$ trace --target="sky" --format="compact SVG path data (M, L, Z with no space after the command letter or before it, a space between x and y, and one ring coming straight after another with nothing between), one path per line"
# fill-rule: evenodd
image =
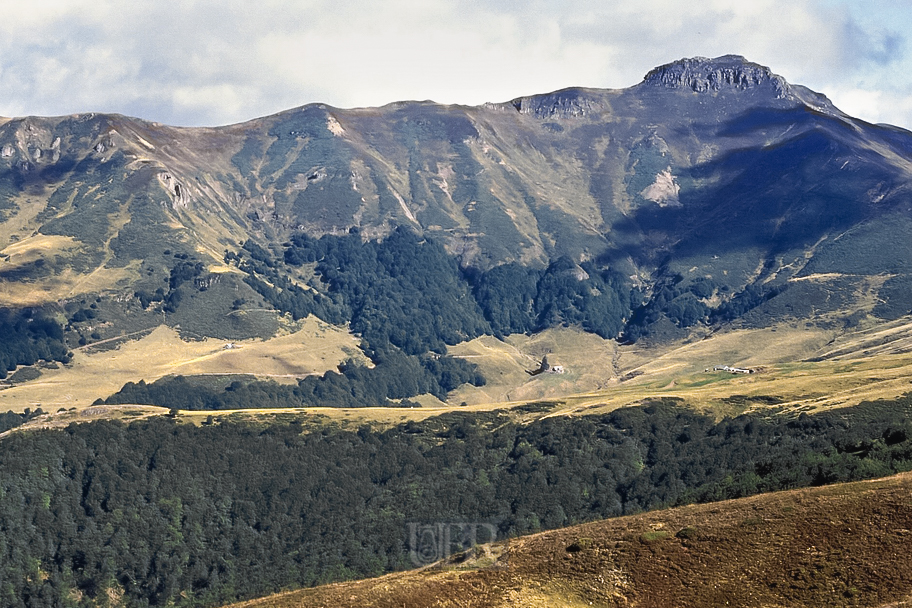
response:
M685 57L740 54L791 81L825 94L843 111L868 121L912 127L912 0L545 0L153 0L0 0L0 116L61 115L85 112L116 112L172 125L209 126L232 124L314 102L342 108L376 106L400 100L433 100L440 103L477 105L570 87L623 88L637 84L651 68Z

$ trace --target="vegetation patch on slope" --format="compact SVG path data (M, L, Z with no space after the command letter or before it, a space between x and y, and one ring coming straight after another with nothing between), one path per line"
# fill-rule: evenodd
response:
M323 406L350 407L385 405L390 401L429 393L442 400L461 385L483 386L486 381L472 360L445 356L449 347L491 332L499 336L537 331L557 326L575 326L609 339L620 332L629 307L626 283L615 273L586 262L582 266L562 257L542 271L511 264L486 271L462 270L441 245L401 227L381 241L366 240L355 230L344 236L327 235L317 239L300 233L285 244L282 258L249 240L239 253L227 253L225 260L247 274L246 282L277 308L297 318L311 313L331 323L346 322L361 339L361 348L375 365L370 369L347 364L321 378L302 379L298 390L282 389L287 395L275 397L276 387L250 386L252 390L271 394L268 400L278 407ZM174 400L180 393L161 386L151 387L129 385L108 403L134 402L192 409L208 404L207 409L232 409L245 406L239 394L211 394L191 399L197 406L188 408L188 400ZM312 263L314 273L305 287L290 278L294 269Z
M69 362L72 355L64 342L63 329L54 318L46 315L39 309L0 309L0 375L0 379L6 379L8 372L16 370L17 366L30 366L41 360L54 361L65 363Z

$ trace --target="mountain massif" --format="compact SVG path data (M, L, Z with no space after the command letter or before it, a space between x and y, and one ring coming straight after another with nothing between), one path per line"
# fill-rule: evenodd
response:
M214 606L291 589L371 576L452 558L418 574L265 599L273 605L612 605L719 604L731 598L744 605L883 605L908 599L911 583L900 551L908 533L908 477L866 485L639 516L642 511L894 474L912 469L912 356L912 131L853 119L817 94L739 56L682 59L650 71L640 83L624 90L569 89L474 107L403 101L378 108L340 109L314 104L224 128L177 128L112 114L0 119L0 412L0 481L0 606ZM628 514L634 518L479 548L435 534L472 525L499 539Z
M187 338L269 338L281 330L283 313L297 320L311 315L361 336L361 351L376 365L385 354L419 357L479 336L530 333L561 325L631 342L647 337L660 342L728 323L761 328L783 318L852 326L864 318L893 320L909 312L912 278L911 133L898 128L865 123L844 114L823 97L738 56L685 59L654 69L637 85L624 90L568 89L474 108L405 101L377 108L343 110L317 104L222 128L175 128L117 115L3 119L0 129L0 296L11 334L44 346L3 353L7 371L47 358L67 362L71 349L171 325ZM409 388L384 390L378 399L430 393L442 398L460 383L484 381L468 367L452 364L446 380L439 369ZM56 319L62 330L28 334L25 324L34 316Z
M810 277L845 288L862 286L873 275L891 277L878 287L887 308L895 295L906 293L909 252L909 159L912 135L902 129L867 124L841 113L825 98L739 57L683 60L652 70L639 85L623 90L572 89L477 107L443 106L429 102L399 102L379 108L343 110L315 104L224 128L175 128L116 115L8 119L0 127L0 239L4 306L34 305L92 295L125 299L146 285L158 288L175 263L161 259L164 249L197 257L207 274L226 270L223 257L248 239L277 250L295 233L341 235L357 229L363 239L381 239L400 226L441 244L462 268L487 270L510 262L541 269L562 256L615 269L648 295L667 282L712 280L695 295L715 307L745 290Z

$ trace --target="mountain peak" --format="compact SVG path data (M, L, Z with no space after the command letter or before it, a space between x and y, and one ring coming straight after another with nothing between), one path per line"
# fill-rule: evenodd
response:
M792 97L790 84L783 78L775 74L767 67L751 62L739 55L726 55L717 58L695 57L682 59L655 68L644 76L644 84L679 89L687 88L697 93L716 92L727 90L735 90L739 91L761 87L765 85L772 86L779 98Z

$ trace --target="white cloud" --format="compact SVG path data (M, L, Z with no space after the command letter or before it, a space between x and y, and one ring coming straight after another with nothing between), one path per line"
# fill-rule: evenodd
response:
M12 0L0 0L0 115L59 114L81 111L116 111L177 124L225 124L316 101L343 107L377 105L402 99L433 99L440 102L476 104L572 86L623 87L636 84L651 67L686 56L737 53L766 65L790 80L838 98L834 91L853 91L856 99L879 97L879 102L846 101L865 112L877 110L879 120L906 119L907 113L890 113L912 82L902 33L912 19L882 0L755 0L748 2L709 0L699 4L665 0L484 0L391 0L387 2L308 0L267 0L259 3L217 0L130 2L123 0L39 0L25 4Z
M883 92L858 89L840 90L837 89L831 93L834 103L844 112L853 116L860 116L873 117L882 115L881 104L884 96Z
M886 90L872 90L853 88L835 88L828 95L835 105L841 110L849 115L861 118L872 123L886 123L901 126L908 128L912 127L912 95L909 91L901 92Z

